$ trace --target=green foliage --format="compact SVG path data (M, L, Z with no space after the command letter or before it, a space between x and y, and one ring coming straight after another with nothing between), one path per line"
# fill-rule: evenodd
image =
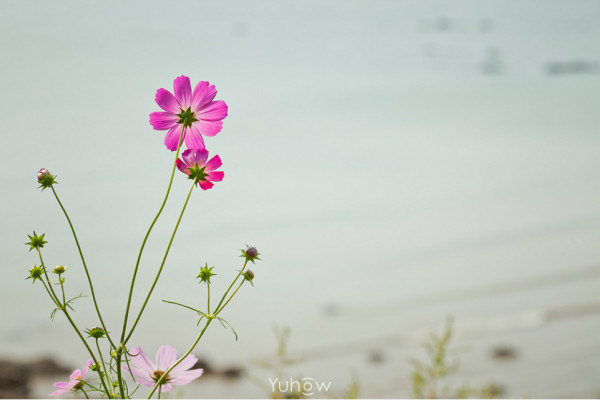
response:
M441 381L458 370L459 366L457 355L451 360L451 350L449 345L453 335L453 321L449 318L444 329L441 333L431 332L427 341L422 345L428 356L427 362L422 362L412 358L413 370L411 375L413 398L429 399L442 398L457 398L461 399L472 398L499 398L502 394L502 388L496 384L492 383L478 389L465 385L453 390L449 385L441 386Z

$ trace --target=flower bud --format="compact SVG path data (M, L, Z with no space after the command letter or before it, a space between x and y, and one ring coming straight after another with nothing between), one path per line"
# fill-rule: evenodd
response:
M56 183L55 178L47 169L43 168L38 171L37 176L38 183L40 183L40 188L41 186L42 190L46 188L51 186Z
M61 274L65 272L67 267L65 266L59 265L55 267L54 266L53 273L57 274Z
M43 248L46 243L48 242L44 240L45 233L39 236L33 231L33 236L29 235L28 236L30 240L29 242L25 243L25 245L29 245L30 246L30 250Z
M255 260L260 260L259 256L260 254L255 247L247 247L247 249L246 250L242 250L242 257L246 258L246 261L251 261L253 264Z
M199 278L201 283L206 283L210 284L210 280L212 276L217 275L211 271L215 268L213 267L208 268L207 264L203 267L201 267L200 272L197 278Z
M50 171L44 168L42 168L38 171L37 175L38 181L41 184L44 179L51 175Z
M98 364L94 363L90 365L90 369L95 372L99 370L99 368Z
M102 327L98 326L92 328L86 329L86 333L88 334L88 337L92 337L98 339L104 337L106 333L104 329Z
M253 280L255 275L254 275L253 271L252 271L248 269L243 274L245 279L249 281L250 283Z
M42 280L42 276L44 272L44 271L43 267L39 266L33 266L29 271L30 274L29 275L26 279L33 279L33 283L34 282L38 279Z

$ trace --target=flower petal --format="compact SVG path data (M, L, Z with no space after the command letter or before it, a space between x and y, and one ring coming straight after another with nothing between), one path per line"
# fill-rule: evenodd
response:
M181 108L186 109L190 106L191 100L191 86L190 79L184 75L177 77L174 81L174 91L175 97L180 104Z
M157 369L153 362L149 359L143 350L139 346L135 346L130 352L132 362L141 370L147 372L151 375Z
M202 136L200 132L196 126L197 122L190 127L186 130L185 145L190 149L196 149L200 150L205 148L205 144Z
M84 377L87 373L88 372L90 367L93 363L93 359L90 358L86 363L84 368L82 372L82 377Z
M177 365L173 368L169 375L176 376L181 372L183 372L191 368L195 365L198 360L195 356L190 354L185 358Z
M199 181L199 186L202 188L200 189L206 190L210 189L214 186L212 182L204 180L205 181Z
M180 112L180 106L176 98L167 89L162 88L157 90L155 97L156 103L164 110L176 114Z
M222 129L223 123L222 121L208 121L200 120L193 123L192 127L196 128L200 133L206 136L214 136L219 133Z
M159 370L165 371L173 364L174 364L177 359L177 351L174 347L167 345L163 345L158 348L156 359L156 363Z
M49 396L60 396L66 393L72 389L78 382L72 381L74 382L57 382L52 385L57 388L59 388L57 390L49 394Z
M198 150L194 149L188 149L183 152L182 157L185 162L191 167L197 165L204 166L208 157L208 151L205 149Z
M175 385L184 385L189 383L196 379L202 375L204 371L200 368L201 369L197 369L185 371L179 373L168 382Z
M196 86L193 92L191 104L193 111L197 110L206 104L213 100L217 93L216 89L214 85L209 86L209 82L205 81L200 81Z
M150 373L149 372L140 370L136 368L132 368L130 369L126 366L122 366L122 369L126 372L127 372L131 373L134 377L136 382L142 384L146 386L153 387L155 383L155 382Z
M220 101L213 101L205 105L196 111L197 118L207 121L218 121L224 119L228 114L228 107L224 101L218 100Z
M177 124L178 118L176 115L168 112L154 112L150 114L149 122L155 130L167 130L171 128Z
M219 155L216 155L210 159L206 165L206 170L211 171L213 171L222 166L222 162Z
M172 151L174 151L177 149L180 136L181 132L181 128L179 125L175 125L177 126L172 127L165 136L164 143L167 148ZM189 131L189 128L188 130L185 131Z
M172 391L174 388L171 384L167 383L167 384L160 385L162 386L161 391L164 392Z
M79 369L77 369L73 371L69 378L70 381L76 381L82 377L82 371Z
M224 172L222 171L211 171L208 175L208 179L213 182L218 182L222 181L224 176Z
M185 162L178 158L176 161L176 165L179 170L187 175L191 174L190 173L188 170L188 166Z

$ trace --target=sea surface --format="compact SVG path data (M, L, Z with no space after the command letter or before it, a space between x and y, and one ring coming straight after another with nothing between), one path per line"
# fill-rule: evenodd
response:
M215 323L194 352L220 369L242 365L266 386L273 372L258 368L254 361L275 355L274 326L291 328L290 355L305 360L288 368L291 374L332 382L331 391L318 397L340 394L357 378L363 397L410 397L410 358L426 355L420 346L428 331L442 329L448 316L453 316L460 368L449 383L479 386L496 381L509 397L597 397L600 385L600 1L439 1L174 2L2 1L0 16L0 100L1 258L0 358L30 359L48 354L75 368L86 362L85 352L60 314L50 320L52 309L41 286L24 279L38 259L23 244L31 232L46 233L45 259L50 265L67 264L66 284L69 295L90 294L68 226L50 192L38 190L34 172L44 166L58 176L57 190L77 229L109 330L118 336L133 266L141 240L165 193L174 155L163 147L163 135L148 124L148 113L158 110L153 93L181 74L213 83L230 108L222 133L205 141L210 152L221 156L226 179L209 191L194 191L156 290L131 343L154 353L160 344L172 344L183 352L199 332L195 313L161 302L161 298L203 307L206 294L195 278L201 265L215 266L213 293L221 293L241 266L240 249L253 244L262 252L253 287L243 287L223 315L239 333L239 339ZM157 269L190 184L178 172L166 208L148 241L133 302L137 311ZM247 379L226 381L206 376L179 394L204 397L262 397L265 392ZM77 322L86 327L98 324L89 296L75 302ZM514 357L493 358L497 348L510 348ZM38 382L36 394L44 397L50 382Z

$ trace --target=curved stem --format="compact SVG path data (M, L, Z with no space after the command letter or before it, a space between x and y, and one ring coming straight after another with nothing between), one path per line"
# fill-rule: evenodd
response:
M150 399L158 387L159 388L164 382L164 378L167 377L170 372L188 356L195 348L205 332L212 321L225 307L237 292L242 285L246 281L242 281L238 287L224 305L219 309L218 307L214 310L217 310L212 317L207 318L207 321L204 327L186 353L179 358L171 367L164 372L154 386L147 399ZM240 273L236 277L230 286L226 293L227 294L235 282L239 278ZM247 261L244 264L244 268L245 268Z
M183 127L180 135L170 178L166 193L158 212L150 225L146 233L139 251L132 278L129 292L120 341L123 342L125 336L128 319L135 282L137 275L142 254L151 231L161 214L166 204L171 189L176 167L176 162L178 158L183 139L184 129Z
M188 203L196 182L192 182L192 184L188 193L184 204L176 224L164 255L157 274L140 310L138 315L129 333L126 338L123 342L123 346L128 342L136 327L156 285L164 267L167 258L175 236Z
M92 350L78 328L77 327L66 308L66 304L61 307L59 307L66 317L86 348L95 364L98 364L97 360ZM98 371L99 378L108 396L110 397L110 393L108 389L100 371ZM45 265L41 253L40 249L37 249L41 264L45 271ZM56 295L52 287L49 288L56 298Z
M164 377L168 376L172 369L184 360L193 350L202 337L204 333L212 321L214 319L209 318L206 323L204 327L191 346L186 353L179 358L159 379L154 386L152 390L146 399L150 399L158 387L163 384Z
M66 218L71 230L82 262L89 285L91 294L96 311L97 315L109 341L114 348L116 348L110 336L107 328L102 318L96 298L92 282L85 259L76 234L73 225L69 216L66 210L60 200L53 185L50 186L56 199Z

